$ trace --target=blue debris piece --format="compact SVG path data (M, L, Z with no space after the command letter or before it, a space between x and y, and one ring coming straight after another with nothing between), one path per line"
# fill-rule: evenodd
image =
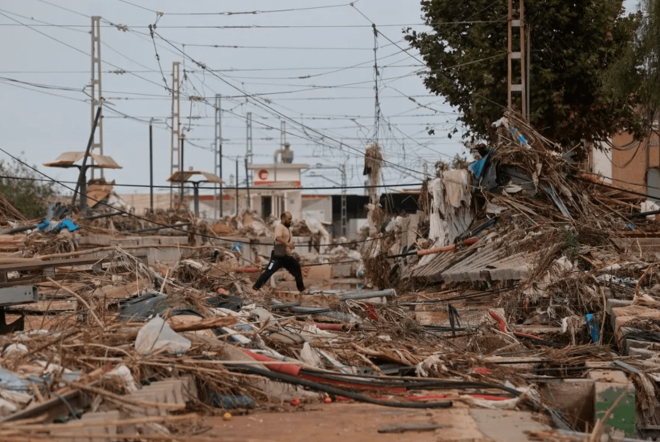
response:
M49 220L44 220L36 227L45 232L49 232L54 231L58 232L65 228L72 232L79 229L80 227L68 218L63 219L60 223L54 226Z
M511 126L508 127L510 131L518 141L521 145L522 147L526 147L528 143L527 142L525 138L515 127Z
M80 227L68 218L66 218L60 222L55 229L55 230L59 231L64 228L68 229L70 232L74 232L74 231L79 229Z
M587 314L586 317L587 321L587 325L593 342L598 344L600 336L600 325L596 322L594 314Z
M548 187L548 191L552 199L556 205L562 213L566 218L571 219L571 217L570 213L563 203L555 193L551 187Z
M491 149L486 156L480 160L470 165L469 167L476 179L479 179L481 176L487 163L487 161L492 151Z
M38 229L43 231L47 231L46 230L51 223L47 220L45 220L38 224L37 227Z
M24 391L30 389L29 382L21 379L14 374L6 370L0 366L0 389L4 389L14 391Z

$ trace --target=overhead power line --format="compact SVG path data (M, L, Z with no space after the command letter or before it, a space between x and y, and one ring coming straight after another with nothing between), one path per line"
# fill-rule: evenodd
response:
M117 0L123 3L157 14L161 16L167 15L184 16L224 15L230 16L233 15L254 15L274 13L279 13L294 12L314 10L329 9L351 6L351 3L317 6L297 8L266 10L234 11L210 12L188 12L184 13L180 12L162 12L147 8L130 2L126 0Z

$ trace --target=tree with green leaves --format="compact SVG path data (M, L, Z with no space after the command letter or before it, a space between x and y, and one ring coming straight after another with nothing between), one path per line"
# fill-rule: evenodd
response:
M40 180L44 178L39 175L32 169L20 161L13 160L12 162L0 161L0 193L24 216L28 219L35 219L42 218L46 213L48 200L55 195L55 187L53 182Z
M525 0L525 23L531 27L530 94L531 124L543 135L571 149L583 141L605 141L615 130L630 130L641 137L645 120L635 112L636 98L632 95L625 103L615 99L611 94L603 93L603 72L620 59L634 40L639 21L637 14L624 15L622 6L623 0ZM429 69L423 74L426 88L442 97L461 112L460 119L466 129L463 137L472 141L496 142L496 131L491 124L502 116L507 104L507 0L422 0L421 5L425 23L432 29L421 33L406 29L406 38L412 47L418 49ZM514 109L520 110L520 94L514 94ZM515 72L513 83L520 83L520 72Z
M616 62L612 63L604 73L603 77L605 90L611 93L615 99L621 102L626 102L633 95L639 104L639 110L645 113L649 120L660 111L660 0L641 0L638 5L639 9L638 18L640 25L633 42Z

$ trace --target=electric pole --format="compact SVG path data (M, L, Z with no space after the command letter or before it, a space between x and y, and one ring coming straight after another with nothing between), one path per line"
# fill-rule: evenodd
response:
M181 140L180 105L180 62L173 62L172 79L172 109L171 116L172 120L171 129L171 167L170 176L174 176L175 172L182 172L181 165L181 155L180 146ZM174 194L176 185L175 180L171 182L170 193L170 207L174 207ZM183 201L179 201L181 204Z
M341 167L342 181L341 209L341 233L343 237L346 237L347 233L347 182L346 163L343 163Z
M221 116L222 118L221 109L221 95L216 93L215 100L215 173L220 178L221 182L218 187L215 187L215 197L216 201L215 212L215 218L218 219L218 206L219 208L219 214L220 218L223 218L223 209L224 199L222 177L223 179L222 160L222 135Z
M508 108L512 110L512 92L520 93L521 99L521 112L523 119L527 118L526 87L525 54L524 0L519 0L518 20L514 20L513 0L508 0L508 46L507 50L508 56L508 78L507 82L508 90ZM520 64L520 83L513 85L513 60L519 60ZM520 36L520 47L518 51L513 51L513 28L517 28Z
M253 148L252 121L252 113L247 111L247 116L246 123L247 121L246 134L246 158L250 165L252 164ZM246 179L248 183L252 178L252 172L247 170L246 171Z
M102 87L101 77L102 73L101 64L101 48L100 25L100 16L91 16L92 23L91 37L91 126L94 127L95 123L96 108L102 108L103 104ZM91 149L91 153L96 154L103 155L103 118L98 119L96 134ZM95 172L95 168L91 166L91 178L94 179ZM103 178L103 168L100 171L101 178Z

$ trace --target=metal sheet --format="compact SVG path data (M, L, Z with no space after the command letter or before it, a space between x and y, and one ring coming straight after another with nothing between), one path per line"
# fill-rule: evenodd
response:
M34 286L16 286L14 287L0 288L0 306L9 306L37 302L39 297L38 288Z

